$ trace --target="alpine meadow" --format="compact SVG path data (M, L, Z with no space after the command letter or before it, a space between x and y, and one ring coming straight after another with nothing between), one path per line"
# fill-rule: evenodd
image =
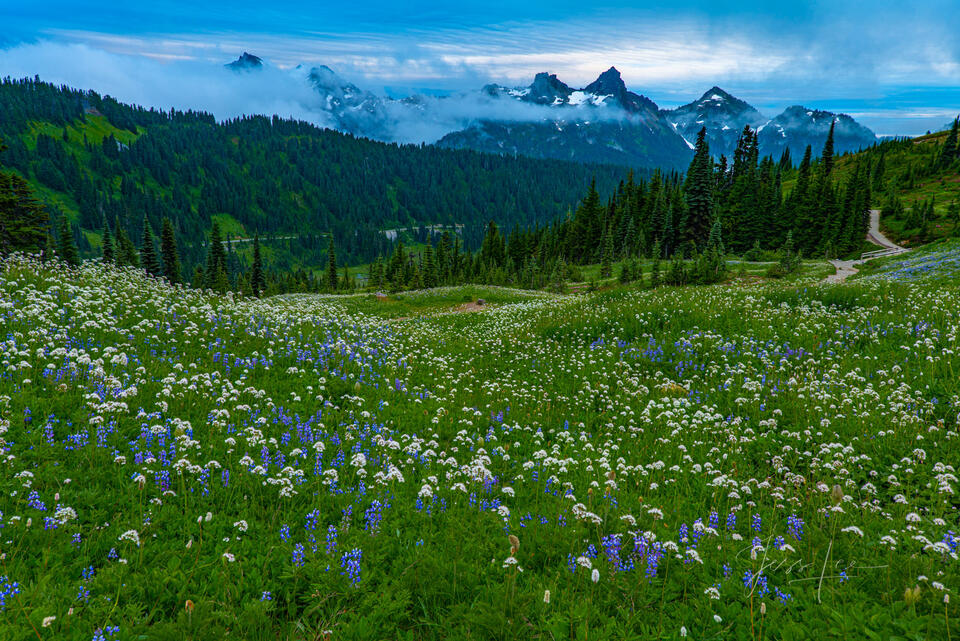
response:
M960 12L949 3L804 3L772 13L762 2L692 3L682 10L645 3L442 3L414 0L402 9L380 0L340 6L293 2L132 3L110 8L51 0L51 6L0 9L0 363L0 641L437 640L960 641L960 51Z

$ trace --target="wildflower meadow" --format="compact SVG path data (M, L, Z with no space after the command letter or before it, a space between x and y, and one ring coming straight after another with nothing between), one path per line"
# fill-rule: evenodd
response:
M904 262L875 277L834 285L810 282L647 289L624 287L574 295L492 291L484 308L460 314L436 292L415 293L416 311L380 315L374 296L290 295L259 300L174 287L135 270L88 262L77 268L14 254L4 262L0 279L0 461L0 639L535 639L960 639L960 520L958 516L960 288L939 270L935 284L921 278L926 262Z

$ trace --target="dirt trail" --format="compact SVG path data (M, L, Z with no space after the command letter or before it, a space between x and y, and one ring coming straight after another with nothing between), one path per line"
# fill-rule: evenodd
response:
M884 236L879 228L879 210L870 210L870 224L866 238L871 243L878 245L881 249L862 256L857 260L830 260L836 269L836 273L825 278L824 282L833 283L842 282L858 272L856 265L876 258L894 255L908 251L908 249L898 245Z

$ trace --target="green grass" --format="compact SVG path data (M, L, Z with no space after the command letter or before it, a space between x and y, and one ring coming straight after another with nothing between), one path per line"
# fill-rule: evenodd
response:
M222 236L225 240L229 237L236 238L245 238L249 237L248 233L244 228L242 224L229 214L215 214L211 216L211 222L215 222L219 224Z
M482 299L490 309L504 304L555 298L555 296L544 292L483 285L466 285L386 294L384 299L372 292L338 295L289 294L280 298L296 301L310 301L319 300L337 307L346 314L358 314L387 319L402 319L459 312L463 305Z
M856 277L870 280L877 279L903 283L922 282L929 286L960 284L960 239L952 238L937 241L918 248L907 254L877 259L859 266L860 272Z
M867 278L845 285L819 285L826 263L809 264L798 281L646 290L632 285L566 297L480 286L405 293L382 302L367 296L290 295L260 301L210 296L91 263L76 271L14 257L0 271L0 360L0 446L4 468L0 478L0 639L119 639L682 639L882 639L960 639L957 485L960 350L960 286L948 280ZM481 313L447 313L468 297L491 302ZM920 254L878 264L895 274Z

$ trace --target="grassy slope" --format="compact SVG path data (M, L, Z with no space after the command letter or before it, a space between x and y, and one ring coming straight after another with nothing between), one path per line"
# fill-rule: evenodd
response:
M877 259L858 267L860 271L854 278L873 280L877 279L902 282L920 281L940 285L955 285L960 282L960 239L952 238L944 238L920 247L908 254Z
M5 461L0 487L4 532L3 580L20 582L20 594L8 600L0 638L33 638L31 626L53 638L88 641L99 627L119 626L112 639L284 639L682 639L747 639L751 628L772 639L957 639L959 564L941 549L957 542L952 469L957 460L957 287L904 287L883 282L824 287L614 289L584 296L519 300L483 314L432 315L431 305L455 305L457 291L404 296L429 317L387 324L368 315L368 298L311 296L239 301L168 288L131 271L108 273L90 263L80 272L13 264L0 277L0 290L8 302L0 330L20 337L0 346L11 367L0 381ZM508 533L519 537L518 572L508 565ZM347 575L347 553L359 553L356 584ZM58 504L75 510L50 528ZM838 510L829 497L834 484L843 497ZM598 578L575 562L587 556ZM402 477L381 477L394 466Z
M935 198L935 210L938 220L934 221L932 232L934 238L946 237L953 233L953 225L945 218L947 206L955 200L960 201L960 174L954 171L942 171L933 176L919 181L911 188L903 186L897 192L908 210L916 203ZM889 152L885 155L886 182L896 179L899 185L903 185L902 179L911 164L926 166L933 151L932 146L943 142L948 132L941 131L914 138L912 146ZM880 228L892 239L905 245L916 244L917 230L904 229L903 221L883 219ZM847 180L863 153L849 153L837 159L835 172L841 181ZM882 209L885 203L886 193L873 193L873 208ZM791 176L783 181L784 194L789 193L796 183L796 176Z
M947 236L953 232L952 222L945 219L946 209L951 202L960 201L960 173L944 170L930 177L917 181L913 187L902 186L898 191L905 207L909 209L918 203L934 198L937 218L934 222L932 235L936 238ZM913 145L903 150L898 150L885 155L886 176L888 181L904 175L911 164L926 165L935 145L942 144L948 132L943 131L930 134L913 139ZM916 235L916 230L905 229L901 220L881 220L881 227L891 238L909 245ZM854 154L840 159L837 164L839 175L846 177L852 170L858 156ZM884 193L874 194L874 208L882 208L886 197Z

